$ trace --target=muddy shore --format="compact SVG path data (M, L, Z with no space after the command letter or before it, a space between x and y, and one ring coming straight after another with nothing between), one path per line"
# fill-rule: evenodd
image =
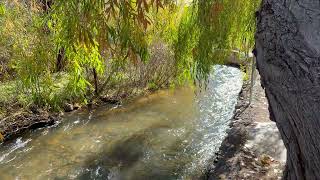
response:
M99 106L108 105L112 105L119 104L121 100L117 100L113 98L103 97L93 103L82 107L77 104L72 104L66 103L61 112L50 112L46 110L32 106L27 109L16 108L9 113L2 119L0 119L0 143L4 143L8 141L12 140L20 136L29 131L54 125L61 120L64 113L68 113L79 110L88 110L90 111ZM129 100L129 98L126 99Z
M119 105L123 103L128 103L139 97L144 96L151 94L155 90L146 90L142 91L139 91L139 93L128 95L123 95L120 97L107 96L103 96L84 106L80 106L79 104L75 103L76 104L65 103L62 110L59 112L52 112L39 108L32 106L26 109L21 108L17 107L13 108L11 107L9 112L7 112L7 115L0 120L0 144L13 140L18 137L29 131L54 125L60 121L65 113L68 113L76 111L91 111L98 107L103 106L115 106Z
M273 179L281 179L286 157L286 151L275 123L270 121L269 116L267 99L266 99L264 91L261 86L259 74L255 71L256 75L254 81L251 105L249 104L250 94L250 90L251 88L249 82L245 82L244 84L237 103L234 116L229 124L230 128L225 139L222 143L220 148L215 157L210 162L210 164L203 178L202 179L216 180L221 179L248 179L253 180L260 179L264 179L268 180Z
M15 138L20 135L28 131L36 129L53 125L60 119L60 114L58 113L49 113L45 111L37 113L37 114L30 112L26 111L22 111L22 112L15 113L11 115L6 117L0 121L0 142L5 142Z

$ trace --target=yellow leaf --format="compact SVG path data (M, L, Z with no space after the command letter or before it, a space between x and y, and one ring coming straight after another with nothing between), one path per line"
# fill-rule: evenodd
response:
M0 133L0 142L3 142L4 140L4 135L3 137L2 133Z

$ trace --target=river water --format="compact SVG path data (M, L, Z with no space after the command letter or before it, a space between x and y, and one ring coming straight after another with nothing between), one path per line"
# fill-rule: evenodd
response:
M155 180L194 179L200 176L208 161L218 149L225 136L229 121L233 115L234 108L242 85L242 75L239 69L220 65L215 66L206 89L200 92L192 88L181 88L173 90L163 90L145 97L139 98L129 104L125 104L119 107L101 107L90 113L85 111L71 113L66 115L60 123L52 127L38 130L28 133L12 142L0 147L0 180L15 179L88 179L142 180L146 179Z

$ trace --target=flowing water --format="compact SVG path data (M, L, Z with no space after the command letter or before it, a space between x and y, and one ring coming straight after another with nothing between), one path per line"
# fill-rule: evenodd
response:
M209 160L218 149L225 136L229 121L232 117L238 94L242 85L242 75L239 69L223 66L215 66L206 89L196 94L193 88L182 88L174 90L163 90L146 97L139 98L133 102L117 107L101 107L90 113L85 111L72 113L65 116L61 123L49 128L40 129L25 135L8 144L0 146L0 180L13 179L114 179L125 180L130 179L139 180L148 179L152 180L159 179L167 180L174 179L192 179L199 176Z

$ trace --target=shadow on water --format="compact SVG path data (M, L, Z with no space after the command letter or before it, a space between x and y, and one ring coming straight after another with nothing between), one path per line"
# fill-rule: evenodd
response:
M92 156L87 159L84 164L84 172L78 176L78 179L86 180L89 179L100 179L102 180L112 178L116 178L113 176L121 176L116 172L118 168L125 169L129 168L143 157L146 146L145 145L147 137L143 133L137 134L122 141L117 144L109 150L107 147L101 149L108 150L102 152L97 155Z
M179 178L178 174L182 172L183 168L176 163L169 161L175 161L173 157L178 155L172 153L170 158L165 156L170 156L168 153L164 156L159 160L152 162L142 162L148 159L146 152L151 151L148 144L150 135L154 133L155 128L154 126L120 141L111 148L106 147L102 148L104 150L96 155L89 157L85 162L82 168L83 172L78 175L77 179L85 180L90 179L99 179L103 180L108 179L152 179L156 180L167 179L177 179ZM167 149L171 149L174 152L183 150L186 145L182 139L178 139ZM161 166L170 166L170 168L165 168Z

